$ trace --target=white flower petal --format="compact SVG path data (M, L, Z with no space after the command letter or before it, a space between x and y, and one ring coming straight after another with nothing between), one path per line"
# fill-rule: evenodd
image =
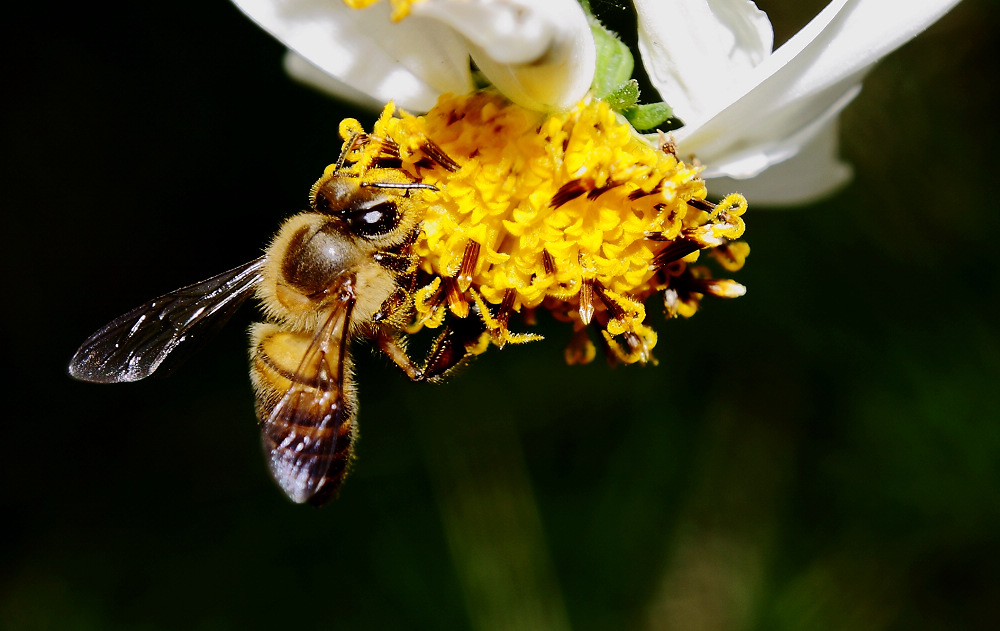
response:
M292 50L288 50L284 57L284 70L293 78L312 88L320 90L364 109L376 110L383 106L376 99L333 77Z
M808 110L808 114L800 117L805 123L799 129L790 129L786 119L771 121L772 125L763 127L753 133L760 140L748 148L740 150L727 139L719 139L726 149L707 162L707 168L702 175L707 178L726 176L741 179L754 178L770 167L793 158L833 122L842 110L860 93L861 85L856 83L845 92L837 85L829 93L837 98L823 110L818 110L817 106L826 100L815 100L798 104ZM702 154L712 156L711 143L704 143L701 151L691 153L701 158ZM684 155L687 145L678 143L678 150Z
M674 132L679 151L684 154L693 153L720 173L737 178L760 177L764 169L793 158L815 139L823 126L815 123L833 118L850 100L864 75L874 63L916 35L957 4L958 0L911 0L902 5L895 0L834 0L812 21L784 45L749 72L749 79L736 83L738 90L720 89L714 93L715 104L696 117L685 120L686 126ZM809 178L818 192L829 188L840 176L840 172L831 172L827 182L815 177Z
M557 25L549 20L547 16L517 2L508 0L495 0L491 2L470 2L463 0L427 0L412 6L412 15L421 15L438 19L455 29L497 62L514 64L531 63L542 56L556 34Z
M592 81L596 56L586 17L576 0L551 0L537 4L524 0L429 0L413 5L409 17L392 23L390 2L381 2L362 10L349 9L341 0L234 0L238 7L296 53L285 62L296 77L342 97L359 102L358 92L381 104L391 100L416 113L429 110L442 92L468 93L474 88L470 67L470 55L487 78L511 100L529 109L568 109L585 95ZM320 72L332 77L332 81L321 76Z
M596 51L586 17L577 0L548 0L544 2L533 2L529 0L428 0L413 6L412 14L433 17L453 27L466 38L470 53L480 71L509 99L525 108L537 110L566 110L583 98L592 83L596 61Z
M773 42L773 32L767 16L748 0L635 0L638 22L638 42L643 62L652 82L662 97L682 120L698 118L716 108L721 90L735 90L750 80L750 71L770 55Z
M393 99L402 107L416 111L426 111L432 107L442 92L468 92L473 88L466 42L449 27L436 20L414 15L398 23L391 23L389 2L379 3L365 10L351 10L340 0L234 0L235 4L252 19L300 56L339 82L351 86L381 104ZM336 84L322 81L317 87L329 89ZM291 62L299 70L302 64ZM306 72L307 79L316 75Z
M776 207L806 204L830 195L851 179L852 167L838 159L838 122L835 117L824 125L808 144L802 147L795 159L776 164L752 179L735 179L714 176L709 179L709 186L716 191L738 191L752 201L755 207L766 206Z

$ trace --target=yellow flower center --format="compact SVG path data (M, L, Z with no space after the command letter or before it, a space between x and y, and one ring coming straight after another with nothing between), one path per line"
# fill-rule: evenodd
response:
M574 323L577 334L566 352L568 362L590 361L596 353L585 332L586 325L596 326L609 357L628 363L650 361L657 336L648 325L644 303L651 294L663 290L668 315L693 315L703 293L729 297L743 294L741 284L711 278L706 268L692 266L704 248L728 271L740 269L749 249L744 243L729 243L743 235L746 200L732 194L717 205L707 202L699 167L683 163L665 146L655 148L601 101L588 98L566 113L548 114L526 110L489 91L465 96L444 95L426 116L412 116L387 105L371 136L391 142L404 172L437 190L420 191L424 213L421 232L414 249L430 281L413 293L417 326L439 326L448 314L466 318L475 304L495 344L529 341L539 336L509 331L510 315L545 308L557 318ZM354 152L350 162L374 164L384 146L370 142ZM346 140L362 131L356 120L346 120L340 129Z

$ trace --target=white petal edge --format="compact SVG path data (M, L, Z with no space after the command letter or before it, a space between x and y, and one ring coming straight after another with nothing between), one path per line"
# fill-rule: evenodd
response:
M596 52L587 18L577 0L548 0L541 2L526 0L428 0L413 6L412 14L433 17L453 27L466 39L470 53L480 72L510 100L525 108L535 110L566 110L583 98L592 83L596 61Z
M742 151L734 151L707 164L703 177L708 178L726 176L742 180L754 178L772 166L779 164L796 157L805 146L809 144L839 116L840 112L861 92L861 84L856 84L844 91L839 86L835 86L829 91L838 97L821 112L814 112L806 119L803 126L795 130L784 128L770 138ZM701 156L682 142L677 142L678 152L685 155Z
M544 55L551 41L558 33L558 26L543 12L514 0L493 0L489 2L469 2L465 0L426 0L411 6L412 14L434 18L449 25L498 63L516 64L531 63Z
M335 82L324 81L316 86L328 90L344 83L381 104L393 99L402 107L418 113L429 110L442 92L468 93L473 87L466 42L447 25L425 17L412 16L398 23L391 22L389 2L382 2L363 10L350 9L340 0L232 0L244 13L311 65L334 78ZM307 72L299 78L312 79L316 74ZM301 69L298 62L290 62Z
M671 105L676 115L684 120L700 118L717 106L720 90L739 90L739 86L749 80L750 71L770 55L773 44L773 32L766 14L749 0L635 0L638 22L638 43L643 62L653 84L659 91L662 99Z
M831 195L849 182L853 174L851 166L838 159L839 138L838 121L836 117L825 124L808 144L802 147L795 159L776 164L752 179L739 180L726 177L707 177L709 187L715 195L738 191L749 199L756 210L763 207L784 208L816 202Z
M859 82L875 62L921 32L957 4L958 0L912 0L903 7L893 0L835 0L805 27L771 56L751 71L752 80L741 94L720 93L721 98L714 111L700 119L686 120L687 125L675 133L680 151L694 153L707 164L724 164L728 157L758 151L765 168L792 158L815 137L803 132L820 116L829 114ZM777 143L786 144L785 151L768 156L768 151ZM801 143L797 151L789 141L793 135ZM746 177L748 173L735 170L727 175ZM817 190L829 188L816 179ZM831 182L839 175L830 173Z
M385 105L373 97L335 78L296 53L289 49L284 56L284 68L287 74L301 83L367 110L377 110Z

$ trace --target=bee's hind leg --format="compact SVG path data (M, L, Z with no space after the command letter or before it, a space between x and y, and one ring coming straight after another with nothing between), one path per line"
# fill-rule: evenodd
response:
M383 328L376 334L376 341L382 351L414 381L440 382L446 379L465 365L485 348L484 336L488 336L487 329L480 318L452 318L450 322L432 343L423 367L418 366L411 358L405 347L405 339L395 335Z
M425 373L410 357L405 347L405 340L381 328L380 329L375 339L379 347L385 355L397 365L412 381L422 381L426 379Z

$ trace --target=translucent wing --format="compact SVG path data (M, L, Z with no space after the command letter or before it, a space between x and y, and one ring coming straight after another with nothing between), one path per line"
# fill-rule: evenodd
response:
M263 257L204 281L185 287L152 300L118 318L98 331L85 341L73 356L69 368L70 375L81 380L106 383L135 381L146 377L156 371L179 345L191 346L213 329L227 321L251 293L261 278L260 271L264 262Z
M351 314L355 301L353 283L349 281L340 286L340 294L324 324L311 340L296 371L288 377L292 383L268 414L265 402L261 412L262 442L272 475L290 499L297 503L323 504L333 497L345 473L352 448L355 406L352 389L344 380L350 377L345 370L349 340Z

